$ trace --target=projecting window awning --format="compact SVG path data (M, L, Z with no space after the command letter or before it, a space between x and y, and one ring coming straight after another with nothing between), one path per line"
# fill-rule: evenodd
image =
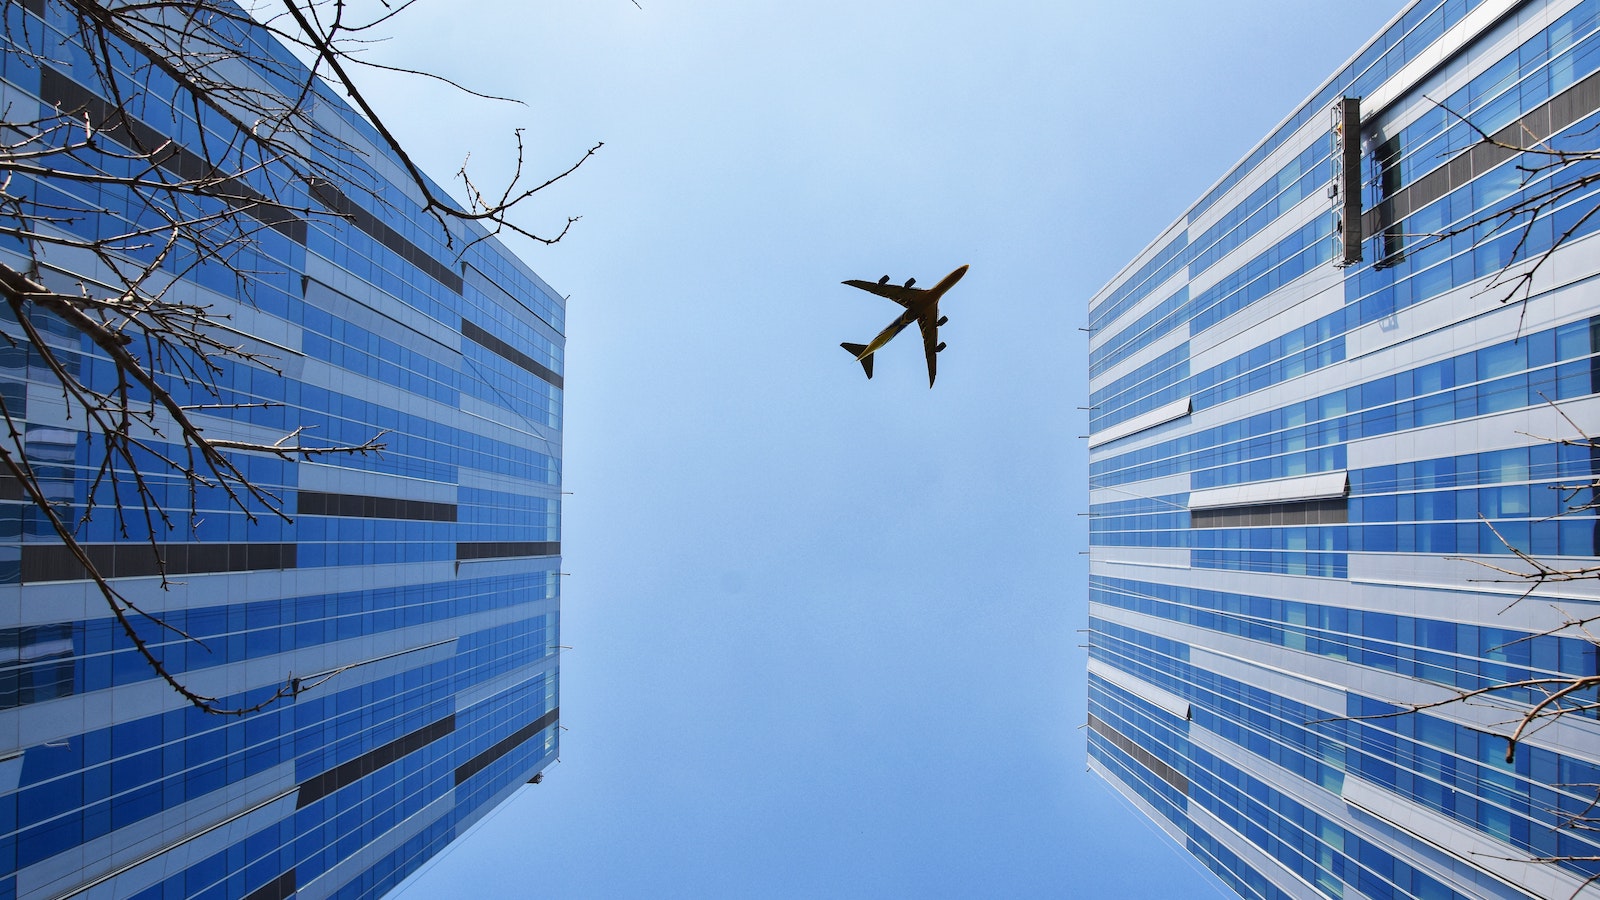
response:
M1178 696L1099 660L1091 659L1088 663L1088 671L1097 676L1171 714L1180 719L1189 720L1191 713L1191 707L1189 703Z
M1093 448L1181 418L1191 413L1191 399L1186 397L1181 399L1125 420L1096 433L1091 434L1088 446Z
M1347 490L1347 472L1340 471L1197 490L1190 492L1188 507L1193 510L1273 504L1345 497Z

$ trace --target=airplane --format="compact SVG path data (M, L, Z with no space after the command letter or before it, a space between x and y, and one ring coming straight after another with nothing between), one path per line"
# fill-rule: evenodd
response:
M845 342L840 344L860 363L869 379L873 373L873 354L914 321L918 323L922 334L931 389L936 375L936 356L946 345L938 340L937 329L949 320L939 314L939 302L943 295L967 273L968 265L962 265L944 277L937 285L929 289L914 288L915 278L908 278L903 286L891 285L887 274L876 283L862 280L847 280L841 283L887 298L905 307L905 311L870 342L864 345Z

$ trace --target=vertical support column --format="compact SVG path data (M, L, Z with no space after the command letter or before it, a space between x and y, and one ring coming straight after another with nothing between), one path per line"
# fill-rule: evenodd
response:
M1333 261L1336 266L1344 267L1362 261L1362 231L1360 98L1343 97L1332 106L1332 121L1330 134L1333 177L1329 190L1334 216L1333 239Z

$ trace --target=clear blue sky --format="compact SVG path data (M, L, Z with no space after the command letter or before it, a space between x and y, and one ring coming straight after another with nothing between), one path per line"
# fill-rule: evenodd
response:
M1085 575L1084 325L1086 300L1400 9L1398 0L1254 0L1086 2L833 0L777 5L744 0L437 3L414 9L380 56L527 100L527 108L465 100L417 82L385 81L373 97L428 170L445 182L468 150L486 170L505 162L511 127L526 126L537 172L553 171L603 139L603 152L537 209L553 229L570 213L584 218L558 247L518 249L553 286L568 294L565 562L562 759L402 890L399 897L1206 897L1222 889L1085 770ZM930 392L914 335L888 346L870 383L837 344L868 339L898 311L890 303L838 284L848 278L935 279L964 262L972 271L947 299L939 384Z

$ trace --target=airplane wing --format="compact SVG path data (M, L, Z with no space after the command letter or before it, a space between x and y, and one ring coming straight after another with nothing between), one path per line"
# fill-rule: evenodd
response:
M903 306L909 306L910 301L918 295L925 293L924 289L916 288L909 288L898 285L858 280L847 280L841 283L866 291L891 300Z
M938 312L936 307L932 312L919 318L918 323L922 334L929 377L930 389L933 385L936 376L937 356L939 351L938 330Z

